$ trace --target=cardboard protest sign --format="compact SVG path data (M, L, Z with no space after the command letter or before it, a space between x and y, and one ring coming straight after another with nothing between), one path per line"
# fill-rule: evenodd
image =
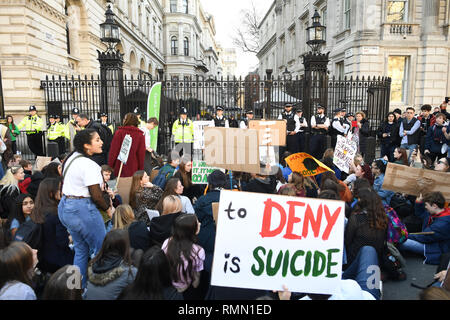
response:
M132 138L131 136L127 134L124 138L121 147L120 152L118 156L118 160L125 164L127 163L128 159L132 144Z
M267 120L250 120L249 123L249 129L253 129L258 130L259 138L260 145L279 146L286 146L286 122L283 120L265 121Z
M450 201L450 173L422 169L409 167L407 166L388 163L382 188L383 189L406 194L416 196L430 192L440 192L445 196L446 201Z
M305 176L315 176L319 174L323 173L327 171L334 171L321 162L310 155L306 153L298 153L290 156L286 158L286 162L293 172L297 172Z
M210 174L214 171L216 170L220 170L220 169L208 166L205 161L197 160L193 160L192 169L192 183L195 184L208 184L207 179Z
M132 180L133 177L121 177L116 186L117 191L120 196L121 196L122 200L122 204L129 204L129 196L131 188Z
M358 145L351 137L349 138L339 135L337 137L337 142L334 153L333 162L340 170L348 174L351 167L351 163L353 162L358 149Z
M341 279L344 237L345 203L341 201L228 191L222 189L220 199L211 284L217 286L245 288L265 290L282 290L282 285L288 285L290 291L323 294L333 294Z
M42 171L43 168L49 164L52 160L52 158L50 157L37 156L35 164L35 170L38 171Z
M211 121L195 121L193 122L194 128L194 140L193 149L196 150L201 150L205 149L205 145L204 128L207 127L211 127L213 126Z
M216 127L205 127L205 161L207 165L214 167L236 171L252 173L260 173L261 170L260 165L258 137L258 131L251 129L224 128Z

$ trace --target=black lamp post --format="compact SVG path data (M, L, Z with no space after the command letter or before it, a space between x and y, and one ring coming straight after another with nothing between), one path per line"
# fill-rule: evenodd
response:
M288 71L287 67L286 67L284 72L282 74L284 78L285 79L289 81L292 80L292 76L291 72Z
M303 103L304 115L306 118L310 118L314 111L314 106L320 103L322 106L327 107L328 93L327 87L328 81L328 70L327 66L329 61L329 52L325 54L320 53L321 49L326 43L326 27L320 24L321 17L316 9L312 19L312 26L307 28L307 44L313 50L303 55L303 61L305 73L304 78L304 92Z
M100 40L106 44L107 49L103 52L98 51L98 60L100 64L101 96L100 112L108 113L109 119L119 123L126 113L124 98L123 75L123 56L117 48L117 46L120 42L120 28L115 19L115 15L111 8L109 3L105 13L106 21L100 24ZM119 89L119 101L115 95L108 95L108 83L112 90L117 86ZM110 83L117 81L117 84Z

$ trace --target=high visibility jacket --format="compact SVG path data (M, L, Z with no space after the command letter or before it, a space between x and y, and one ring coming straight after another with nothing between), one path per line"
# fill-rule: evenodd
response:
M175 143L193 143L194 133L194 126L192 121L188 119L186 120L184 124L182 124L180 119L177 119L173 125L172 132L175 138Z
M66 126L64 124L60 123L56 123L54 124L49 126L47 132L48 130L47 134L48 140L52 140L51 141L55 140L60 137L65 137Z
M44 124L42 118L37 115L33 116L29 115L22 119L22 120L17 126L20 130L23 128L26 130L28 135L37 133L43 131L43 128Z

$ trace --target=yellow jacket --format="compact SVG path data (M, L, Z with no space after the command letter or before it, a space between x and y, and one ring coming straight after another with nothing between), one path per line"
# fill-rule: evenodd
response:
M24 127L26 132L27 130L27 134L33 134L44 131L43 130L43 126L44 124L42 118L37 115L33 116L29 115L29 116L24 117L20 123L17 126L21 131L23 127Z
M192 121L188 119L186 121L183 125L180 119L179 119L173 124L172 133L175 138L175 143L193 143L194 137L194 126Z

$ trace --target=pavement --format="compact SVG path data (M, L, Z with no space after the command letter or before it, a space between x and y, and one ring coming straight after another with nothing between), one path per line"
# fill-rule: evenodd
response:
M404 270L407 275L407 279L403 281L385 281L382 286L383 296L382 300L419 300L419 295L422 290L411 286L411 282L424 288L433 282L433 277L436 272L437 266L435 265L422 264L424 259L416 255L408 255L404 254L403 256L406 262L406 266Z

